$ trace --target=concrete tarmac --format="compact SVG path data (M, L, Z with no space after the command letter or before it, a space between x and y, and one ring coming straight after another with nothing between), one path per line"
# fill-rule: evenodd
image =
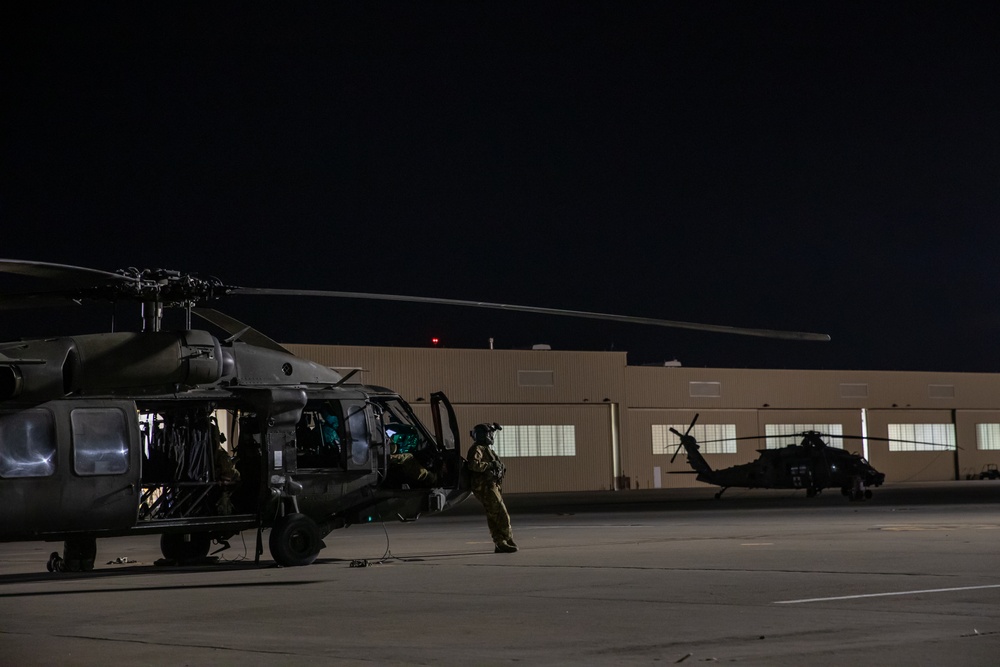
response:
M48 543L0 543L0 664L7 665L547 665L640 665L720 662L747 665L1000 665L1000 481L884 486L870 502L853 503L835 493L808 500L802 492L730 492L715 502L712 489L509 497L519 553L494 555L481 511L472 499L458 511L414 522L354 526L331 534L317 564L299 568L276 568L267 553L254 565L255 532L233 539L217 564L189 567L160 566L157 536L99 540L98 568L88 574L46 573L46 556L61 545Z

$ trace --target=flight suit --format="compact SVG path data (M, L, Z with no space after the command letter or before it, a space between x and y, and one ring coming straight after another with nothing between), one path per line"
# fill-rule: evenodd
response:
M432 487L438 483L438 475L427 469L413 454L405 453L403 454L392 454L389 458L390 467L398 470L399 482L419 487Z
M502 465L498 456L486 443L476 443L469 450L467 464L472 492L482 504L485 510L489 530L497 551L508 552L516 551L517 547L513 540L510 518L502 497L499 477L497 471Z

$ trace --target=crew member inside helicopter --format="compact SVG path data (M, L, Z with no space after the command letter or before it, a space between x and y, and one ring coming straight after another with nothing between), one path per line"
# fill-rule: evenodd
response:
M320 412L321 420L322 445L324 449L328 450L336 459L340 459L340 450L341 442L339 433L340 425L339 418L325 405Z
M341 444L341 420L328 402L318 409L310 408L304 411L296 429L296 444L298 452L298 466L305 468L343 468Z
M234 506L232 502L232 487L240 482L240 475L230 454L225 448L226 436L221 432L216 418L212 415L209 420L210 424L210 437L212 442L213 454L214 478L220 486L216 503L217 513L221 515L229 515L234 513Z
M435 456L433 447L423 441L413 426L390 421L385 427L386 438L390 448L389 465L386 482L390 486L429 488L438 485L440 476L446 475L446 467L444 461Z

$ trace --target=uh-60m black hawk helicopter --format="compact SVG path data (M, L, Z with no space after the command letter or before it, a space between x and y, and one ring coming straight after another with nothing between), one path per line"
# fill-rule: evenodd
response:
M814 497L826 488L837 488L851 500L868 500L873 494L870 488L882 486L886 475L878 471L861 455L828 445L826 439L833 437L860 440L906 442L923 445L940 446L934 443L867 436L828 435L817 431L807 431L794 435L801 438L801 442L774 449L758 449L759 457L751 462L720 469L713 469L702 454L697 440L690 434L698 418L697 413L684 434L673 428L669 430L680 439L671 461L672 464L683 447L692 471L684 471L696 475L698 481L722 487L714 496L719 500L728 488L767 489L804 489L809 497ZM749 436L727 440L761 439L769 436Z
M829 340L826 335L739 328L527 306L381 294L237 287L177 271L132 269L114 272L40 262L0 259L0 272L34 282L44 280L47 289L0 294L0 310L104 301L141 304L142 329L0 343L0 541L63 541L63 552L50 557L49 569L86 570L93 568L97 538L138 534L160 534L163 557L180 562L203 559L212 547L249 528L257 531L256 559L263 553L262 530L269 527L269 551L278 565L293 566L313 563L331 530L386 517L407 520L450 508L469 496L456 416L443 392L431 396L432 429L424 426L398 394L387 388L360 384L352 377L295 356L267 336L203 304L231 295L300 296L376 299L502 309L797 340ZM185 327L176 331L163 330L164 307L181 308ZM194 313L230 334L225 340L190 325Z

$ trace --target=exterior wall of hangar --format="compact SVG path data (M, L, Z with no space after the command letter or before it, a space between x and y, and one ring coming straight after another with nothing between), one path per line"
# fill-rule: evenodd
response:
M573 455L555 455L542 451L503 456L508 469L504 492L545 492L702 486L687 471L683 453L671 463L672 451L653 441L671 425L683 431L697 413L699 425L722 425L737 438L765 435L770 428L840 425L843 448L864 454L891 482L951 480L975 476L988 464L1000 463L1000 449L982 449L982 428L1000 430L1000 374L861 371L824 371L628 366L625 352L360 347L354 346L286 345L293 353L345 372L361 369L351 380L394 388L429 424L429 397L433 391L444 391L456 408L464 448L468 447L468 431L475 423L496 421L506 426L504 433L529 427L572 427ZM941 428L953 434L954 448L935 447L922 451L894 451L888 442L870 440L864 443L855 436L888 438L892 429ZM730 452L705 453L710 465L721 468L754 460L765 440L737 440Z

